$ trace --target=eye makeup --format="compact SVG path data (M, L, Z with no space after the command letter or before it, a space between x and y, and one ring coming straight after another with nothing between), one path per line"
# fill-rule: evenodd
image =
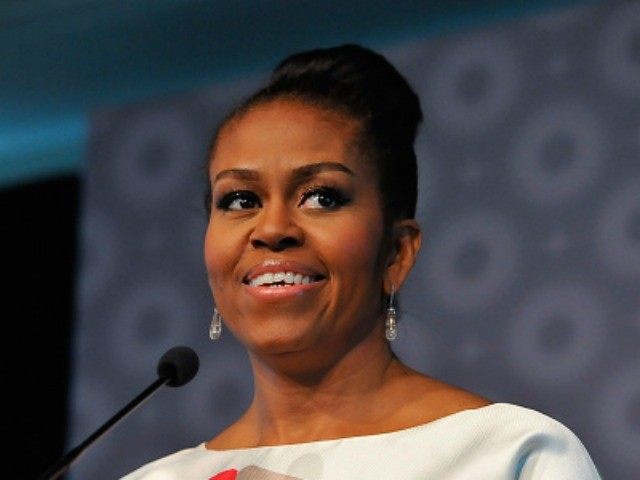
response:
M258 197L254 192L247 190L234 190L222 195L216 202L216 209L224 211L231 211L244 210L254 208L258 208L262 206Z
M336 210L350 202L350 199L341 188L324 184L313 184L304 188L298 207L314 209L323 209Z

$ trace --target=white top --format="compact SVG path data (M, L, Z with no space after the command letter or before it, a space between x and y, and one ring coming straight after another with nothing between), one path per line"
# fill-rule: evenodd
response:
M287 479L320 480L434 480L442 479L487 480L598 480L600 476L583 444L568 428L551 418L533 410L505 403L498 403L481 408L462 411L425 424L393 432L296 444L217 451L205 449L205 443L172 454L150 463L125 476L122 480L283 480Z

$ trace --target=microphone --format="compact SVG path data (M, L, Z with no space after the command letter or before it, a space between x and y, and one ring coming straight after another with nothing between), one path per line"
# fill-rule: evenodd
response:
M86 449L94 442L119 422L164 385L172 387L180 387L189 382L196 374L199 368L199 360L197 355L191 348L184 346L176 346L165 352L160 359L157 366L158 377L155 381L85 440L62 457L37 479L40 480L53 480L63 475Z

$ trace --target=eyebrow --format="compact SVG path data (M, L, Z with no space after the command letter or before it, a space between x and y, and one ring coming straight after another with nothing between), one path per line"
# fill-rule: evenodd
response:
M321 172L328 171L339 171L355 177L355 173L342 163L326 161L312 164L305 165L295 168L292 173L292 177L295 182L300 182L316 175ZM213 180L214 185L219 179L230 177L250 181L255 181L259 179L260 175L256 170L237 168L220 171Z
M260 177L257 171L249 169L228 169L220 171L213 179L213 184L214 184L221 179L229 177L233 178L237 178L242 180L255 181Z
M343 164L336 162L320 162L318 163L310 164L295 168L293 171L292 176L295 181L301 181L312 177L321 172L328 171L339 171L347 174L351 176L355 176L355 173Z

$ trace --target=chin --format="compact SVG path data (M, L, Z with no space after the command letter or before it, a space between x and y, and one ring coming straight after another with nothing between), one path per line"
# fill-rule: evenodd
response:
M270 354L281 353L292 353L304 350L317 343L323 336L319 327L320 323L318 318L302 315L287 313L285 314L258 315L245 316L236 336L250 351L263 352Z
M268 355L275 355L298 354L308 349L308 343L304 337L297 336L288 334L277 336L271 335L267 338L261 339L253 339L252 343L249 349L257 354Z
M301 373L315 369L313 365L317 363L324 363L321 357L326 356L327 349L322 347L319 337L312 335L289 331L279 335L270 334L268 337L260 338L253 337L249 343L245 345L254 356L277 369L291 373L295 371Z

